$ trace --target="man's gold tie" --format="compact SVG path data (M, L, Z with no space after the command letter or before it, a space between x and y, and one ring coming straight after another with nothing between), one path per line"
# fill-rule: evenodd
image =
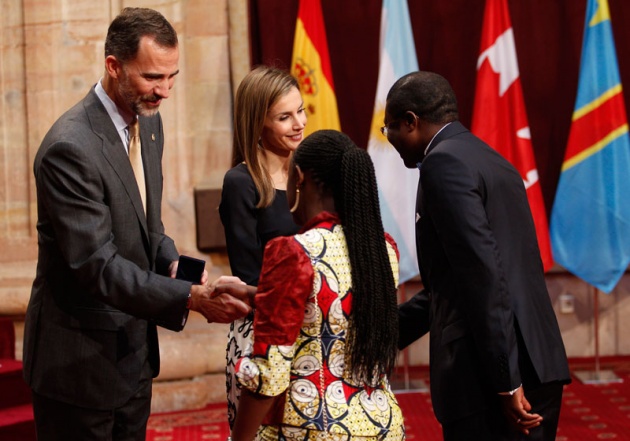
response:
M129 124L129 157L135 176L142 200L143 208L146 214L146 189L143 165L142 160L140 135L140 131L138 119L136 118Z

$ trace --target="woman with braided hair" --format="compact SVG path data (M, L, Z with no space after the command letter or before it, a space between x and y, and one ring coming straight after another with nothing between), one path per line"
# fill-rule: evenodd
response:
M398 272L398 252L393 239L383 231L373 164L368 154L359 148L344 133L323 129L307 137L292 155L287 186L287 198L295 221L303 227L297 235L272 239L265 248L262 269L255 295L254 340L253 354L240 359L236 367L237 379L243 388L232 436L233 441L257 440L402 440L405 436L401 411L388 383L388 375L394 366L397 354L398 322L396 291Z

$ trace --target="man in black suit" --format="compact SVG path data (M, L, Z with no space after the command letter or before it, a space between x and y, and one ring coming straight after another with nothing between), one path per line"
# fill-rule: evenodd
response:
M150 9L127 8L110 24L105 45L105 75L85 98L59 118L44 138L35 159L34 170L37 187L39 259L25 322L24 353L24 376L33 391L33 406L39 440L144 440L150 408L152 379L159 372L159 352L156 325L177 331L183 328L190 308L200 312L210 321L227 323L250 312L247 305L229 296L210 297L215 285L207 285L207 272L198 285L175 279L179 256L172 240L165 234L161 218L162 182L163 126L158 110L161 101L168 97L178 71L179 52L176 32L162 15ZM130 131L136 120L139 124L140 152L138 168L132 168L128 154L131 150ZM221 277L220 282L238 281L238 278Z
M456 98L448 82L441 76L428 72L414 72L399 79L388 92L383 131L408 168L420 168L416 221L416 242L424 290L399 307L401 349L430 330L430 377L432 401L436 417L442 425L445 440L555 440L563 387L570 379L563 342L547 290L533 223L522 178L510 163L459 123Z

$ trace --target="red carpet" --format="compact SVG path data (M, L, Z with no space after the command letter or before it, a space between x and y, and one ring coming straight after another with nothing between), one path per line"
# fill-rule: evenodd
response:
M618 376L623 379L623 383L611 383L604 385L584 384L576 379L565 388L557 441L584 441L603 440L630 441L630 358L611 360L601 359L601 370L613 369ZM225 441L228 435L224 404L209 406L203 410L152 415L149 421L147 441L182 441L215 440ZM423 441L438 441L442 439L440 427L433 415L429 393L397 393L398 399L404 413L408 440ZM582 360L571 364L572 369L593 369L593 363L588 360Z
M5 441L28 441L35 440L35 428L34 424L30 390L22 378L22 362L12 359L4 359L0 358L0 440Z
M165 414L156 414L151 416L148 423L147 434L147 441L186 441L209 440L218 440L225 441L229 434L225 404L213 404L204 409L196 411L180 412Z
M585 384L575 378L573 382L565 388L557 441L618 440L630 441L630 358L626 357L622 359L602 359L601 370L612 370L622 379L624 383L610 383L605 385ZM590 360L571 363L572 373L581 370L593 370L594 363Z

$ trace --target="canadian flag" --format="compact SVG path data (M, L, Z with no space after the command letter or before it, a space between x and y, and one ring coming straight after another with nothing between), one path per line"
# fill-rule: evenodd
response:
M525 185L536 230L541 257L545 271L549 270L553 265L547 218L532 146L529 126L523 96L514 41L513 32L506 0L486 0L480 54L477 64L477 77L475 98L471 131L503 155L521 174Z

